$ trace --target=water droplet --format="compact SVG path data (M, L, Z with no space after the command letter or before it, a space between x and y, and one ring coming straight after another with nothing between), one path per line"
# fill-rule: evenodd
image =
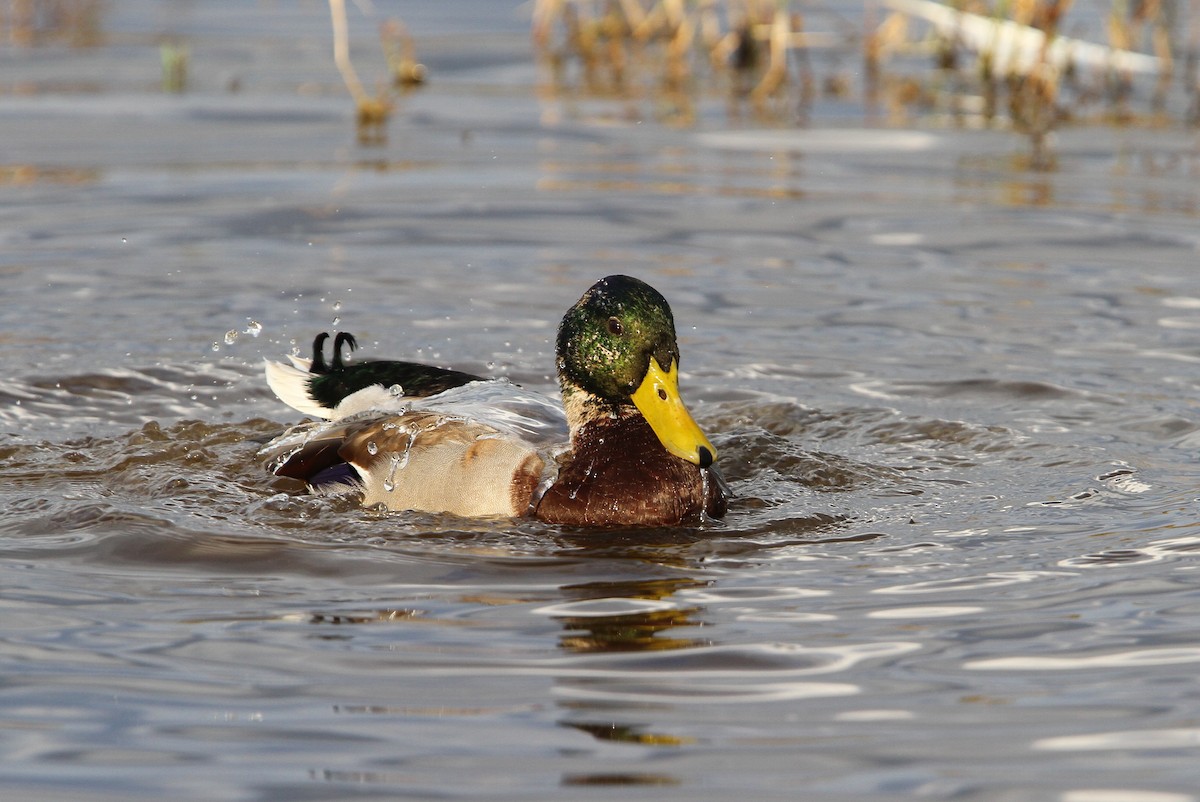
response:
M217 342L213 342L211 348L212 352L219 352L221 349L221 345Z
M378 445L373 441L369 441L367 444L367 453L373 456L378 454Z
M263 325L257 321L250 319L244 333L248 334L253 337L258 337L261 333L263 329Z
M393 470L400 470L405 468L409 462L410 452L416 437L416 433L410 433L409 440L403 453L394 457L394 466Z
M238 332L235 330L230 330L225 333L224 337L224 341L226 345L233 345L237 341L238 337Z
M333 303L332 307L333 311L337 312L341 310L343 305L342 301L338 300Z
M121 241L123 245L124 244L127 244L128 241L127 238L122 237Z
M331 325L335 327L341 324L341 319L339 316L335 316L332 320L332 321Z
M395 384L389 387L389 393L394 397L402 397L404 394L404 390L401 384Z
M385 492L392 493L395 489L395 474L398 470L402 469L407 462L407 449L404 455L393 454L391 457L391 468L389 473L383 482L383 487Z

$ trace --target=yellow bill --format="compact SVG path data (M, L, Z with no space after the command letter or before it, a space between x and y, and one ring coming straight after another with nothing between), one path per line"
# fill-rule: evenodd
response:
M641 384L632 395L632 399L668 452L702 467L707 467L715 461L716 455L715 449L692 418L681 400L678 389L678 360L673 361L670 371L664 372L655 358L651 357L647 373Z

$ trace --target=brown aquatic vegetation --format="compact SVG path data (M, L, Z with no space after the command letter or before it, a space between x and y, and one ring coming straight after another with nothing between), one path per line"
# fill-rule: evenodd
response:
M536 0L531 32L535 51L549 78L545 90L551 98L610 98L629 103L652 100L658 118L681 125L694 122L697 98L716 92L728 95L731 116L746 108L760 121L777 124L799 124L818 91L842 100L852 97L856 82L838 69L838 60L857 51L864 67L860 84L867 109L886 108L888 121L906 125L913 115L958 125L1009 128L1029 138L1032 168L1047 169L1054 165L1051 134L1066 122L1119 123L1157 122L1168 118L1169 91L1182 46L1194 52L1198 42L1171 41L1182 11L1172 0L1114 1L1107 20L1108 44L1064 37L1074 0L969 0L948 4L926 0L882 0L887 10L881 18L870 5L863 28L834 22L832 32L812 31L800 3L786 0L607 0ZM1143 74L1155 80L1149 115L1137 115L1130 106L1136 82ZM1195 65L1182 86L1191 104L1183 119L1192 123L1200 117ZM818 50L828 55L833 71L821 80L816 77L809 58Z
M550 75L549 92L558 96L576 94L632 100L653 99L660 118L677 123L693 122L695 96L717 86L729 94L733 111L747 104L757 117L787 117L788 88L796 85L806 94L813 84L806 71L792 69L792 52L830 44L831 37L806 33L802 15L792 12L787 0L704 0L695 4L677 0L611 0L605 4L575 0L538 0L533 10L532 35L535 53Z
M386 124L393 110L393 105L385 90L380 90L374 97L367 94L350 60L346 15L344 0L329 0L334 44L334 59L342 78L356 105L356 122L359 139L362 144L380 143L386 139Z
M427 70L425 66L417 60L414 42L405 25L399 20L392 19L384 22L380 27L380 38L394 86L406 90L422 85L427 80Z
M749 114L765 124L802 124L816 95L852 102L858 89L869 114L883 109L886 122L908 125L913 118L956 125L1007 128L1028 137L1031 167L1053 167L1052 133L1067 124L1159 125L1200 123L1200 27L1194 19L1195 5L1168 0L1113 0L1092 42L1070 37L1080 26L1068 18L1077 11L1072 0L882 0L878 8L868 3L862 24L839 18L823 6L792 0L534 0L531 27L534 50L548 77L541 90L556 99L607 98L625 103L631 116L644 116L635 104L649 102L657 119L680 126L695 123L698 98L715 94L727 96L730 116ZM366 91L351 62L345 0L329 0L335 64L353 100L360 143L383 143L398 91L409 91L427 81L427 70L417 57L414 39L400 20L387 20L378 27L388 80L373 93ZM20 47L65 41L80 47L103 42L104 0L12 0L0 4L0 40ZM185 41L162 41L162 88L170 93L186 90L190 52ZM833 20L832 30L813 30L810 15ZM811 61L819 53L831 69L819 78ZM863 67L861 77L841 63L857 54ZM1149 101L1138 109L1139 96Z
M926 110L946 111L959 123L1009 128L1027 136L1031 147L1029 165L1035 169L1050 169L1055 165L1049 139L1054 130L1069 122L1138 122L1128 105L1137 75L1153 75L1157 81L1151 108L1163 110L1174 63L1166 20L1175 12L1164 6L1171 0L1155 0L1128 9L1122 0L1115 0L1107 22L1109 46L1067 37L1062 34L1073 0L1001 0L949 6L924 0L884 0L892 13L870 33L864 55L878 91L908 95L896 107L910 106L918 99ZM888 74L896 58L916 52L933 53L936 71L932 77ZM1144 27L1151 28L1154 57L1136 51ZM914 80L922 89L913 92Z
M381 144L386 141L386 127L395 107L389 87L381 86L373 96L365 90L350 60L348 29L344 0L329 0L334 47L335 63L344 82L356 105L356 125L360 144ZM416 58L414 41L400 20L387 20L380 27L381 46L394 87L407 91L423 84L427 77L427 69Z
M52 41L65 41L74 46L94 46L102 41L100 20L106 4L101 0L9 0L0 4L0 41L19 46L30 46Z

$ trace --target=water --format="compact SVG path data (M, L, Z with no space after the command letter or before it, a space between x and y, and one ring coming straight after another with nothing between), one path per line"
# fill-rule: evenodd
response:
M824 104L806 131L729 122L718 99L687 129L632 118L611 102L537 97L521 18L487 3L467 22L422 6L407 17L432 82L401 101L384 146L360 147L328 56L325 8L224 3L154 6L112 3L106 44L82 50L56 45L3 51L0 447L0 789L28 800L565 799L936 799L1179 802L1198 800L1200 616L1198 157L1194 135L1167 129L1064 129L1057 139L1059 170L1038 175L1017 169L1025 143L1004 132L867 129L845 104ZM362 356L424 359L552 392L552 337L560 315L594 279L618 271L643 277L672 302L681 336L683 395L715 445L737 500L726 519L693 529L591 533L541 525L374 513L345 498L314 498L264 473L255 452L299 418L268 393L261 368L336 325L359 336ZM189 36L192 88L180 97L160 94L157 33ZM372 34L352 9L367 81Z

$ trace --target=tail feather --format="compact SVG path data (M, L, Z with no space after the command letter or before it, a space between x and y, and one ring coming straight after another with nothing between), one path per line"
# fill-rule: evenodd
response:
M314 400L310 394L310 384L311 374L300 366L308 360L292 358L293 365L289 365L264 359L266 379L269 386L279 399L292 408L304 414L327 420L331 418L334 411Z

